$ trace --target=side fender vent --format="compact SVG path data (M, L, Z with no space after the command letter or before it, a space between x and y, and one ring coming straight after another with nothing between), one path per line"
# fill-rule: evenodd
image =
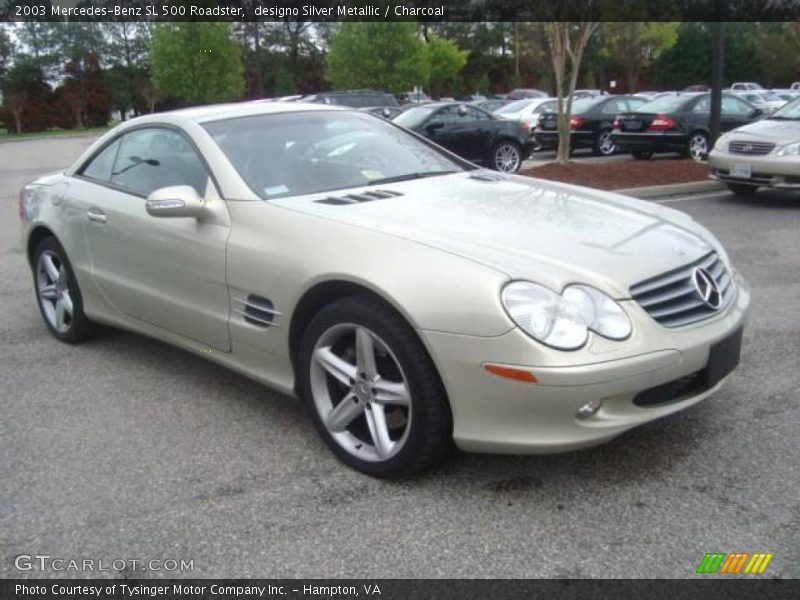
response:
M279 325L275 322L277 317L281 316L280 312L276 310L272 301L266 298L256 295L251 294L246 299L234 298L235 304L233 308L234 312L242 316L244 321L255 326L262 328L266 328Z
M341 196L329 196L315 202L332 205L339 205L356 204L375 200L403 196L398 192L390 190L373 190L354 194L348 194Z

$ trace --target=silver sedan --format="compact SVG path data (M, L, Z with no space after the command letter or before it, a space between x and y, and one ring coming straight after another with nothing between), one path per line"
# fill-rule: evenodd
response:
M71 344L86 340L98 323L121 327L174 344L304 400L323 439L341 460L364 473L387 477L416 471L440 461L454 445L468 451L524 453L555 452L596 445L633 427L693 405L718 390L738 362L749 289L714 236L684 213L614 194L482 170L394 123L359 112L317 105L276 102L203 107L136 118L108 132L63 172L43 176L21 190L19 206L23 238L44 323L58 340Z

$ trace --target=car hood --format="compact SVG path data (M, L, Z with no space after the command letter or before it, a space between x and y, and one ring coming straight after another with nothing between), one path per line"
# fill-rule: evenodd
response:
M734 137L746 137L747 139L768 141L773 143L780 144L794 142L800 140L800 121L776 120L766 118L743 126L731 131L728 135L731 140Z
M630 285L689 263L713 250L714 237L688 216L677 211L617 194L519 176L508 176L483 170L380 186L274 200L269 202L297 211L382 232L467 258L504 272L511 278L533 280L559 290L565 285L578 282L592 284L619 298L628 298ZM345 195L386 190L400 195L354 203L329 203L326 198L346 199Z

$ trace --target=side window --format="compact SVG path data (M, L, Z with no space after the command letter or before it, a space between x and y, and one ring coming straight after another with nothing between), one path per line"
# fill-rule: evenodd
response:
M748 115L752 112L752 108L746 103L736 98L729 96L723 96L721 110L723 114L730 115L743 116Z
M603 106L602 111L604 114L615 115L626 110L625 107L624 100L615 99L608 102Z
M120 144L120 138L110 144L86 164L83 167L80 172L85 177L104 182L110 182L114 164Z
M705 96L696 103L693 109L693 113L706 113L710 112L710 96Z
M134 131L122 137L121 142L112 174L111 182L142 196L146 196L160 188L177 185L191 185L201 197L205 195L208 174L203 163L187 140L176 131L162 128L148 128Z
M435 114L434 119L442 121L446 125L451 125L455 124L459 122L458 115L455 107L451 106L446 107L441 109Z
M465 106L466 111L467 115L469 121L486 121L491 120L492 117L484 111L474 107L470 106Z

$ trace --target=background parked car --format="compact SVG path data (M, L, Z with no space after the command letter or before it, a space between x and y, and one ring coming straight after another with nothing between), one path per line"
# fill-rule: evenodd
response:
M531 132L532 137L538 120L543 111L550 110L555 110L557 107L557 99L547 98L536 98L534 99L526 99L514 101L494 111L494 114L501 118L527 124ZM542 146L534 136L532 149L535 151L540 150Z
M408 109L394 119L395 123L411 129L464 158L476 162L485 164L494 169L506 172L513 172L519 169L523 160L530 154L532 147L529 128L523 123L502 119L484 110L468 104L458 103L433 103Z
M401 105L412 104L424 104L432 102L432 100L428 95L421 91L411 91L398 94L397 99Z
M636 159L649 159L656 152L675 152L699 160L703 159L709 150L710 120L710 93L684 93L660 97L632 111L620 115L615 122L612 138L621 152L630 152ZM763 112L744 100L730 93L722 93L721 131L728 131L762 117Z
M513 101L506 99L487 99L481 101L473 102L473 105L479 108L481 108L489 112L494 112L498 109L508 104Z
M590 97L574 100L572 107L572 114L570 118L571 132L571 147L576 148L591 148L595 154L607 156L615 153L616 149L611 133L616 116L621 113L634 110L647 102L647 98L631 95L615 96L608 95L604 96ZM558 116L556 110L541 113L535 132L535 139L545 148L556 148L558 144L557 120Z
M742 98L761 110L766 114L769 114L786 104L786 101L776 94L766 91L744 91L734 92L738 97Z
M325 104L346 106L356 108L369 107L398 106L398 102L393 95L385 92L373 90L353 90L349 91L334 91L322 92L301 98L303 102L308 102Z
M535 89L523 89L521 88L512 90L506 97L511 100L516 100L530 98L544 98L549 96L549 94L541 90Z
M733 192L740 195L751 195L761 186L789 190L800 190L800 113L800 97L765 118L736 129L720 137L709 155L709 162L712 177L721 181Z
M753 82L736 82L731 85L730 90L735 91L760 90L764 89L760 84Z

